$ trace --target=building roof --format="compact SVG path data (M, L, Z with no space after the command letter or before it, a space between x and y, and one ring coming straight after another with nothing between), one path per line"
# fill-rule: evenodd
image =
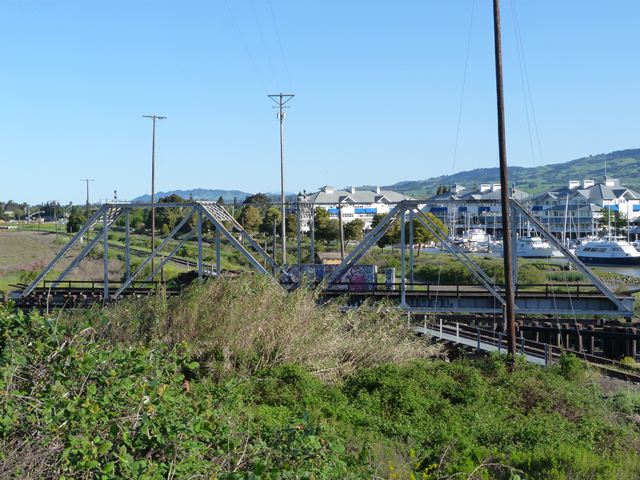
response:
M588 209L592 212L598 212L602 210L600 206L593 204L581 205L571 204L567 205L563 204L560 204L549 207L543 211L555 211L564 212L565 210L570 211L577 211L581 210Z
M429 201L444 201L455 200L472 201L501 201L500 188L493 188L492 183L488 189L483 189L479 188L474 190L459 189L459 187L448 192L430 197ZM526 200L531 196L527 193L518 189L513 189L513 197L517 200Z
M345 203L362 204L385 203L397 203L403 200L411 199L411 198L395 191L378 189L374 190L358 190L354 188L347 190L342 190L329 186L324 186L317 192L306 195L303 199L304 202L320 204L324 203L329 204Z
M621 185L616 181L610 181L606 183L598 183L586 188L572 188L564 187L560 189L542 193L532 198L533 202L539 202L549 198L560 201L568 195L570 202L574 202L578 200L586 202L613 201L623 198L629 200L640 199L640 193L627 188ZM607 183L613 183L613 185L608 185Z

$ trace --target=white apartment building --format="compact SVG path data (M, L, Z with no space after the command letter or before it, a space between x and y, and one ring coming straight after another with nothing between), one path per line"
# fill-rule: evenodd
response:
M597 233L598 229L602 227L602 221L607 210L624 214L632 223L640 219L640 193L625 187L616 179L605 177L601 183L590 179L585 179L581 182L576 180L569 181L567 187L554 191L545 192L532 198L530 207L539 220L555 234L574 237Z
M455 185L447 192L430 197L428 205L424 207L423 211L431 213L440 219L448 228L451 233L458 234L472 227L483 227L486 231L501 234L501 188L499 183L482 183L475 189L468 189L460 185ZM512 188L510 194L520 202L526 202L530 195L520 189Z
M310 214L317 208L322 208L328 211L330 218L338 219L341 209L343 222L347 223L359 218L363 221L365 230L370 229L374 215L388 213L398 202L411 198L400 193L388 190L383 190L378 187L372 190L357 190L354 186L347 190L337 189L328 185L321 188L316 192L300 196L299 202L310 205L311 209L302 209L301 229L305 232L309 230Z

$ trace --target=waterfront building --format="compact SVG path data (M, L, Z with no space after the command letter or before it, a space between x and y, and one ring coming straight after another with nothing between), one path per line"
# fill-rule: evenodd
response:
M395 191L384 190L379 187L370 190L351 188L347 190L342 190L326 185L316 192L299 196L299 201L312 207L312 209L302 210L301 230L305 232L309 230L310 214L316 208L322 208L328 211L330 218L338 219L341 209L343 223L348 223L356 219L363 220L365 230L370 229L374 214L387 214L398 202L411 198Z
M429 198L429 204L423 207L423 211L431 213L440 219L448 228L451 233L457 235L472 228L480 226L490 233L495 236L501 236L501 218L500 183L482 183L475 189L468 189L460 185L454 185L447 191ZM526 203L530 197L528 193L513 187L511 195L521 202Z
M567 186L559 189L542 193L532 198L530 207L537 218L553 233L562 238L575 238L596 234L606 227L607 219L607 211L623 214L632 224L640 219L640 193L622 185L619 180L604 176L603 182L596 182L590 179L585 179L581 182L576 180L569 181Z

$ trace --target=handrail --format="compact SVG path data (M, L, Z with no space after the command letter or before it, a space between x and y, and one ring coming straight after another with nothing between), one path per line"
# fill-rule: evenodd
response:
M628 373L620 362L615 360L564 347L559 347L555 345L519 337L517 344L519 353L525 353L539 358L548 359L559 358L565 352L570 352L578 355L586 361L598 365L616 367L621 369ZM448 323L444 323L440 326L433 326L433 329L440 328L450 334L454 333L462 337L475 340L479 338L482 342L496 346L500 349L504 345L506 352L507 341L506 336L501 333L479 327L475 327L463 324L452 325ZM630 372L629 375L640 376Z

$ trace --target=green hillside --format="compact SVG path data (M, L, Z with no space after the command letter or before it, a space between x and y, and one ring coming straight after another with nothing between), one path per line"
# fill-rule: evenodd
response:
M537 193L566 185L569 180L581 180L585 178L601 180L604 175L604 159L607 158L607 172L608 176L619 179L626 186L640 190L640 149L629 149L603 154L592 155L567 162L527 168L514 166L509 168L509 179L511 183L515 183L517 187L530 193ZM405 181L384 187L393 190L423 198L434 194L439 185L447 185L460 184L470 188L480 183L491 183L499 181L499 169L495 167L478 169L416 181Z

